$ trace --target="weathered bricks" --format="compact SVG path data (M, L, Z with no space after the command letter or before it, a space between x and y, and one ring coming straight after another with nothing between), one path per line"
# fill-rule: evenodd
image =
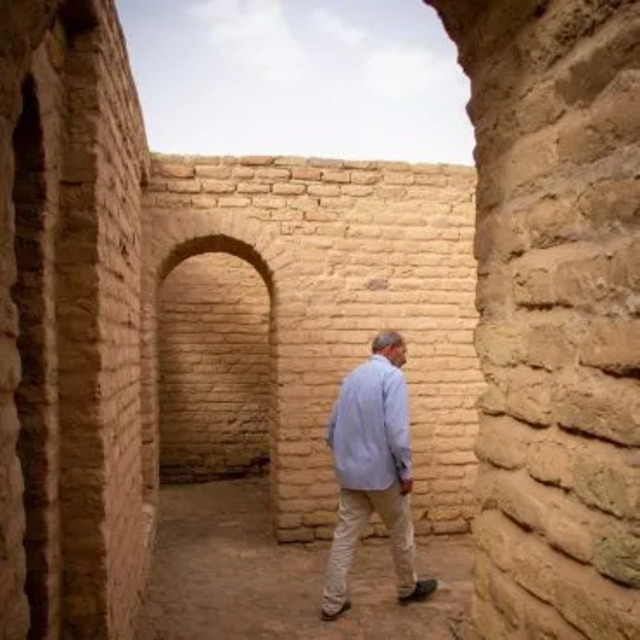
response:
M173 198L191 190L183 184L174 191L172 178L165 181L166 191L158 187L163 171L152 172L153 190L145 196L145 209L155 251L146 269L159 269L153 264L192 238L202 237L201 250L207 251L208 237L223 237L211 247L224 250L227 235L242 243L228 249L260 270L260 262L247 248L258 244L243 226L250 219L256 220L255 230L277 257L262 256L267 266L267 287L277 292L269 304L271 328L277 336L277 360L264 361L279 383L277 395L257 385L254 390L279 413L269 454L278 458L277 490L283 501L293 499L298 490L318 499L334 496L337 489L321 434L341 378L353 364L368 356L370 340L380 328L392 326L406 334L412 355L406 371L412 388L416 478L449 477L455 468L461 468L457 494L416 493L415 508L433 514L421 527L424 532L453 533L467 531L474 511L468 507L474 475L465 471L476 467L473 445L477 419L471 405L483 387L471 341L476 314L473 308L474 261L471 253L473 169L373 162L346 167L343 162L282 158L252 167L252 174L237 174L245 159L183 158L193 168L181 182L201 183L199 176L231 167L231 177L223 179L228 198L244 197L246 207L235 207L233 221L222 218L223 199L202 208L197 194L176 218ZM165 306L172 316L171 345L160 340L162 358L189 361L188 369L162 370L161 403L165 434L162 454L175 459L162 464L165 477L203 477L251 468L251 456L208 454L216 437L205 432L216 433L212 411L216 377L209 361L195 362L191 345L224 347L242 317L239 311L226 320L235 303L228 302L196 320L201 330L177 320L177 307ZM213 276L223 300L234 301L247 280L229 268L218 268ZM429 205L419 204L402 188L414 182L414 174L443 178L423 187L430 196ZM287 540L307 527L326 538L326 522L313 523L314 508L300 514L300 525L287 531ZM254 433L248 424L222 428L231 446L234 440ZM230 385L224 415L238 413ZM314 481L304 475L303 468L325 469ZM243 332L245 342L235 357L246 357L250 334ZM177 296L197 284L170 285ZM384 193L372 190L373 183L393 183ZM170 398L189 397L190 412ZM252 440L251 446L264 457L264 445ZM165 158L154 156L154 167L160 167ZM197 386L208 381L209 391L200 392ZM443 431L432 436L432 425L440 425ZM162 305L172 305L168 289ZM439 354L422 346L436 344ZM286 507L279 502L274 517ZM176 156L166 159L175 167ZM205 191L211 182L202 178ZM227 360L235 354L221 353Z
M142 126L117 22L107 8L79 0L55 22L56 2L11 4L0 26L0 230L0 417L1 537L5 543L0 561L0 636L24 638L28 624L23 539L29 496L52 498L60 485L64 536L55 529L52 501L27 526L36 537L44 533L52 581L42 574L42 614L53 638L60 631L78 637L131 637L146 557L142 496L155 500L157 461L154 333L156 280L189 255L214 250L243 256L264 278L271 302L271 417L278 426L273 448L279 464L273 479L277 526L282 540L328 539L336 497L321 429L341 375L362 358L370 336L383 324L406 332L412 351L407 371L413 395L417 532L464 532L475 512L470 488L476 471L471 452L476 426L473 403L483 387L470 343L476 316L471 302L476 267L471 259L475 172L453 167L270 156L161 159L149 173ZM473 622L481 637L634 638L638 636L637 316L640 312L640 241L637 230L638 103L638 4L632 2L480 3L433 0L459 50L461 63L474 82L469 111L476 130L478 171L476 255L479 259L477 305L483 321L475 339L488 385L477 449L484 463L478 490L484 510L475 524L478 557ZM22 106L20 92L28 69L38 83L39 123L31 122L45 149L44 182L36 187L15 179L14 160L26 151L16 127ZM37 446L21 471L15 451L18 403L23 434L35 432L40 419L49 448ZM34 486L29 475L59 443L61 482L50 473ZM45 198L44 226L24 234L19 221ZM62 543L65 580L55 581L57 544ZM146 183L145 214L155 213L140 224L140 182ZM237 442L229 451L240 460L248 459ZM41 248L44 278L37 277L39 252L25 250ZM142 337L139 323L140 297L145 311ZM164 240L153 232L172 227ZM379 522L366 533L381 534Z
M637 542L638 476L634 453L637 448L637 359L638 267L635 193L637 189L638 123L630 115L639 90L633 57L637 54L638 8L616 13L604 7L579 15L569 4L549 6L514 39L470 39L460 58L469 70L484 69L470 105L478 140L478 222L475 251L479 260L478 305L482 315L475 342L489 386L482 399L478 454L483 460L477 492L485 510L475 524L476 544L487 551L477 583L473 617L482 637L634 637L640 628L629 614L637 615ZM452 11L464 24L502 25L503 33L526 20L523 6L507 15L495 5L478 14ZM501 589L495 575L511 579L535 596L518 595L509 606L512 589ZM538 53L516 63L516 53L533 45ZM523 614L523 602L538 603ZM631 599L617 609L617 597Z

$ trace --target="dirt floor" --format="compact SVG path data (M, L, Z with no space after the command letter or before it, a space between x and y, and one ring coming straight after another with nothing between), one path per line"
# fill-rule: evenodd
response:
M401 607L396 602L393 570L387 540L361 543L351 572L350 587L353 608L336 621L328 623L319 621L320 601L328 544L276 544L270 534L268 514L268 487L265 480L237 480L162 488L159 511L159 529L152 576L138 626L138 640L327 639L371 640L404 639L448 640L464 638L469 612L471 592L472 549L468 538L432 539L417 546L417 567L421 576L436 576L440 581L440 590L427 602Z

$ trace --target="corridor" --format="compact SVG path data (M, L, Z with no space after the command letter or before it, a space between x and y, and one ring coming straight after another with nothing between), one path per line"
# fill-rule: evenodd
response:
M468 538L434 538L417 548L418 568L441 579L441 589L430 601L404 608L396 604L391 559L386 539L362 543L356 556L351 577L352 609L336 622L326 623L319 620L320 593L328 548L327 543L277 545L269 533L268 512L268 487L266 479L252 479L166 487L160 493L159 531L151 580L138 625L138 640L330 639L369 640L396 638L442 640L462 638L469 614L471 594L472 547Z

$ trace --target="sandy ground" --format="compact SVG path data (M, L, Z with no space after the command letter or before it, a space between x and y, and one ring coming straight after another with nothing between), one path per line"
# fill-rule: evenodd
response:
M394 577L388 541L382 540L360 544L350 576L352 609L336 621L328 623L319 621L321 591L328 550L327 543L277 545L269 532L267 480L254 479L162 488L159 509L159 530L152 574L138 626L138 640L308 639L313 638L366 640L407 639L446 640L463 638L467 625L471 595L472 548L469 538L436 538L417 544L417 567L421 576L436 576L440 581L440 590L426 602L403 607L396 603Z

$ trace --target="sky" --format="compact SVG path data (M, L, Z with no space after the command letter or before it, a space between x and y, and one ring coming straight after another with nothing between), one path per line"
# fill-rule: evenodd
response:
M473 165L474 132L464 108L469 98L469 83L456 61L457 52L435 12L420 0L116 0L142 107L151 150L168 153L218 155L284 155L361 160L390 160Z

